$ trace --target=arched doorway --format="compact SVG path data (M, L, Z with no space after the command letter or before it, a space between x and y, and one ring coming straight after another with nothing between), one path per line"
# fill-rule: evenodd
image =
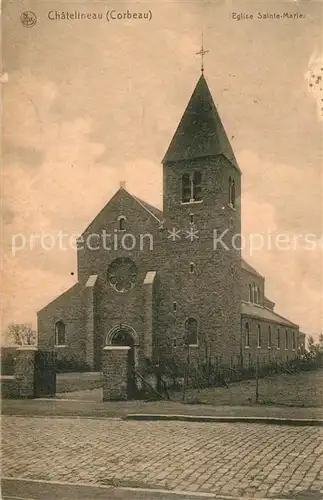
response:
M135 396L136 392L135 374L136 362L136 347L135 347L138 343L137 335L133 328L127 325L120 324L112 329L109 333L107 337L107 344L119 346L130 346L128 357L128 393L130 397Z
M129 330L121 326L113 335L111 341L111 345L129 346L133 347L134 343L134 341L133 337L129 331Z

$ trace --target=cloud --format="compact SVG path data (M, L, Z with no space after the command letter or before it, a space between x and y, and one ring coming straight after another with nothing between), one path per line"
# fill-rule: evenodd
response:
M51 271L46 271L33 266L30 261L28 266L21 265L20 259L13 259L8 256L3 259L3 268L1 274L1 281L5 291L2 298L2 315L1 319L2 341L5 344L5 335L6 329L9 323L30 323L33 328L36 328L36 311L75 283L75 279L68 273L58 273L59 269L54 267Z
M44 82L28 73L12 75L10 91L6 94L5 107L7 115L5 139L8 159L1 173L4 211L8 215L4 221L2 245L4 256L4 269L3 282L6 286L6 295L3 307L3 319L4 325L11 321L30 322L35 326L35 311L70 285L74 279L70 273L75 271L76 252L71 248L63 250L55 246L51 251L42 247L37 236L54 235L65 231L69 236L81 233L108 201L119 187L120 180L125 180L129 191L153 203L159 198L159 206L162 181L160 167L144 158L139 158L133 161L118 161L111 165L99 162L105 146L92 140L93 122L89 117L79 117L69 121L62 121L54 114L58 90L49 82ZM29 168L22 162L10 160L11 147L22 147L28 150L35 148L42 152L40 165ZM15 235L18 242L25 238L26 246L12 255L12 242ZM18 115L9 112L17 98L19 104ZM35 241L31 248L31 241Z
M242 151L237 155L243 174L242 215L242 232L248 241L249 236L263 233L264 245L251 253L248 246L244 253L245 257L262 275L266 276L266 294L276 302L276 310L300 325L303 330L313 333L319 333L323 328L323 307L321 287L322 280L323 256L321 240L322 217L320 209L320 203L322 190L321 179L312 167L304 167L306 174L289 165L280 165L264 160L252 151ZM278 235L288 238L287 246L276 244ZM305 240L306 234L311 236L312 245L307 244ZM268 244L271 232L272 244ZM307 210L302 209L305 202ZM260 238L255 236L257 244Z
M38 149L45 149L48 127L54 127L55 116L52 105L57 95L57 87L52 82L42 81L27 70L22 71L15 71L10 74L10 81L4 86L3 95L3 141L22 147L28 147Z
M156 206L162 210L162 167L144 158L139 158L132 162L126 162L123 167L114 171L114 177L116 181L122 172L126 183L126 189L131 193Z
M254 152L245 150L241 150L237 155L243 174L242 178L243 190L243 209L250 210L250 197L269 210L268 205L275 208L275 214L270 216L275 218L275 224L279 230L308 233L320 233L322 228L321 199L322 201L323 179L320 165L316 166L304 164L302 168L296 167L290 164L277 163L261 157ZM264 224L264 231L269 227L265 219ZM263 218L263 209L257 216ZM317 155L321 154L318 150Z

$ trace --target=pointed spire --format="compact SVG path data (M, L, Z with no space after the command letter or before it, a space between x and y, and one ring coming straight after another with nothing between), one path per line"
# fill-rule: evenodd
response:
M239 170L232 148L216 108L203 73L202 73L199 79L177 129L163 160L163 163L212 156L223 155Z

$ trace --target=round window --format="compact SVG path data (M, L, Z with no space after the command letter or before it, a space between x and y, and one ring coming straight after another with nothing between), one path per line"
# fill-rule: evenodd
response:
M137 268L135 264L131 259L127 258L117 258L109 265L107 274L110 285L117 291L121 293L125 292L129 290L133 287L137 277Z

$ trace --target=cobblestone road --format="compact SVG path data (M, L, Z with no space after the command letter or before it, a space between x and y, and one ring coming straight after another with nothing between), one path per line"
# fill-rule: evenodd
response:
M36 479L78 482L88 482L126 486L149 487L218 493L235 496L296 498L302 492L311 492L310 497L318 498L323 489L322 430L316 427L293 427L272 425L250 424L163 422L133 422L114 419L72 419L3 417L3 476Z

